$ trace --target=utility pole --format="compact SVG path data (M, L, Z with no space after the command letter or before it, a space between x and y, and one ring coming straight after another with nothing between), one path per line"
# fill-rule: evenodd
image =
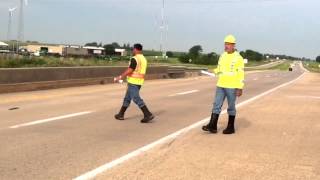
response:
M24 6L27 6L28 4L28 0L20 0L19 13L19 17L18 32L17 49L17 53L19 53L19 42L22 42L24 39Z
M165 8L165 4L164 0L162 0L161 18L161 23L160 28L161 32L160 39L160 50L162 54L162 57L165 57L166 55L164 45L164 39L165 27L164 12Z
M9 8L8 10L9 14L8 26L7 39L8 43L9 42L13 39L10 39L13 37L11 37L12 35L12 31L11 33L12 29L12 23L13 13L16 9L16 7L13 8ZM14 42L13 44L12 51L14 51Z

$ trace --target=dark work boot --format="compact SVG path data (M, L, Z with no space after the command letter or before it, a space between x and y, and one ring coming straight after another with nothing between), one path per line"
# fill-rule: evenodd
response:
M234 123L235 119L235 116L233 116L229 115L228 124L227 128L224 130L223 129L223 134L231 134L235 133Z
M127 107L122 106L119 112L119 113L114 116L116 118L114 119L120 120L124 120L124 114L127 108Z
M219 116L219 114L212 113L211 116L211 118L208 124L202 127L202 130L211 132L212 133L217 133L217 124Z
M140 108L142 111L144 115L144 117L141 121L141 123L147 123L153 119L154 119L154 118L153 114L149 111L146 105Z

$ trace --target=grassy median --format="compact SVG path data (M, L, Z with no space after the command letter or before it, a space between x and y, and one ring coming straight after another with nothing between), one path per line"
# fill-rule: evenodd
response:
M312 72L315 72L320 73L320 63L318 62L312 62L308 61L310 62L304 62L303 65L305 68Z
M52 57L21 57L23 56L17 57L9 57L11 56L1 57L0 55L0 68L17 68L40 67L66 67L89 66L127 66L129 62L130 58L129 56L125 57L121 57L117 56L115 57L93 58L74 58ZM204 65L189 63L181 63L177 57L170 58L166 59L161 58L157 58L154 56L146 56L150 65L158 65L179 66L192 67L205 68L212 69L216 67L216 65ZM268 63L270 62L265 61L248 61L250 62L244 66L249 67L256 66Z
M288 71L289 68L291 63L294 63L291 61L284 61L283 63L276 65L270 68L267 69L270 70L275 70Z

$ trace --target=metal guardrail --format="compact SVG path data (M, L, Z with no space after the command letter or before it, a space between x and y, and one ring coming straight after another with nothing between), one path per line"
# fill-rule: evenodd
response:
M186 72L186 68L184 67L168 67L168 76L171 78L180 78L185 77Z
M5 93L25 91L66 87L87 85L98 84L103 84L112 82L114 76L119 74L127 67L65 67L63 68L59 67L54 68L10 68L0 69L0 93ZM204 70L200 68L174 66L170 67L166 66L151 66L148 70L147 79L177 78L191 77L200 75L200 70Z

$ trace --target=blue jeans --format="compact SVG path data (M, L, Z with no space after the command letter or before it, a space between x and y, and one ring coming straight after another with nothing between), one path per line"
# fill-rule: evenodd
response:
M143 100L141 98L139 94L140 89L141 87L140 85L136 85L128 83L126 94L124 99L123 104L124 107L128 107L130 104L132 99L136 105L137 104L140 108L144 106L145 106L145 104Z
M227 111L229 115L234 116L236 115L236 109L235 105L236 97L236 89L234 88L227 88L217 87L216 92L214 106L212 112L216 114L220 114L221 113L221 109L224 101L227 96L228 105L228 107Z

